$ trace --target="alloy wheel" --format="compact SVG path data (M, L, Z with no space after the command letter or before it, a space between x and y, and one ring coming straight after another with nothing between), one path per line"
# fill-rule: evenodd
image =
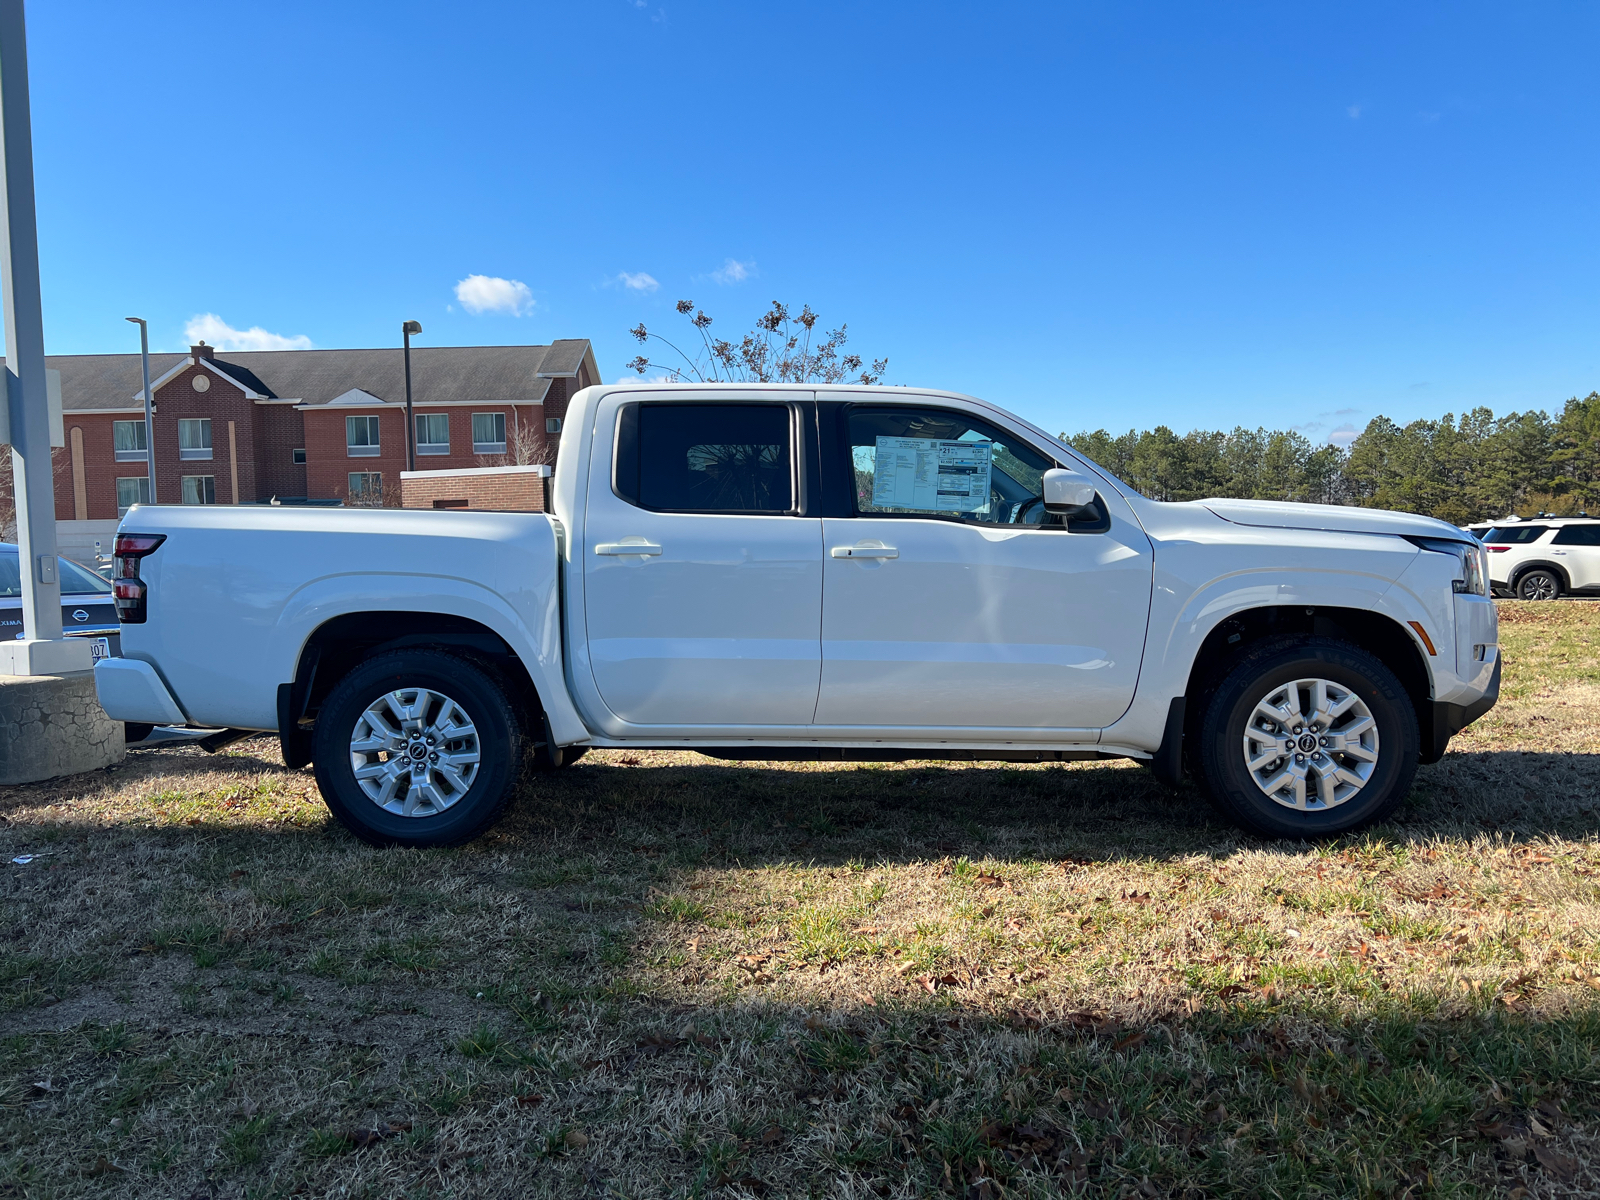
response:
M1555 581L1547 574L1541 572L1529 575L1520 582L1518 590L1524 600L1543 601L1554 600L1556 593Z
M478 731L459 703L439 692L419 687L396 689L376 698L356 721L349 741L350 765L361 791L375 804L394 815L418 818L433 817L447 810L467 793L478 773L481 759Z
M1370 780L1378 762L1379 744L1377 725L1369 708L1351 688L1323 678L1305 678L1277 685L1255 704L1243 735L1243 756L1249 774L1261 791L1279 805L1302 812L1322 811L1342 805L1358 794Z

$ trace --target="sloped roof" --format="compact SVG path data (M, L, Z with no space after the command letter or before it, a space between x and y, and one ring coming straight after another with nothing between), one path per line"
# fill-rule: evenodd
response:
M590 352L588 339L564 339L545 345L412 348L413 395L418 404L462 402L540 402L549 388L549 377L571 375ZM218 352L215 367L266 397L302 400L308 406L327 405L355 387L388 401L404 400L404 361L401 348ZM46 356L47 366L61 372L64 411L138 407L142 383L139 353L125 354ZM186 354L152 353L149 362L153 381L186 359Z

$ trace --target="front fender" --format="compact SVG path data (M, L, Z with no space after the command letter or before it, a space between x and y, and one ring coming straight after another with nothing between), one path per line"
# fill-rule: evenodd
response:
M1393 536L1294 530L1293 542L1285 542L1284 531L1233 526L1223 531L1160 542L1156 547L1152 610L1141 677L1133 705L1122 718L1103 732L1102 740L1155 752L1161 745L1173 699L1186 694L1193 665L1208 635L1225 619L1249 610L1276 607L1333 607L1386 612L1385 599L1419 552L1412 544Z

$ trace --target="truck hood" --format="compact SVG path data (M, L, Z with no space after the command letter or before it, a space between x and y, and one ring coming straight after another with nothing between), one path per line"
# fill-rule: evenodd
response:
M1358 533L1441 537L1465 542L1471 537L1455 526L1434 518L1386 510L1346 506L1235 499L1208 499L1195 502L1226 521L1246 526Z

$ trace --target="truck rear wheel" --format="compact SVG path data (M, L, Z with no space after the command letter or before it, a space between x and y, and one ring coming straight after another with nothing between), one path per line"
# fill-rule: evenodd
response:
M1204 783L1218 809L1238 823L1266 836L1299 838L1338 834L1368 825L1388 815L1408 793L1418 765L1420 735L1413 703L1396 677L1379 659L1352 645L1325 637L1270 642L1249 654L1228 673L1204 712L1197 751Z
M523 757L519 725L503 691L489 675L465 660L437 651L407 650L382 655L358 667L337 684L317 714L313 761L317 783L331 812L357 837L371 844L427 847L458 845L477 837L500 817L514 789Z

